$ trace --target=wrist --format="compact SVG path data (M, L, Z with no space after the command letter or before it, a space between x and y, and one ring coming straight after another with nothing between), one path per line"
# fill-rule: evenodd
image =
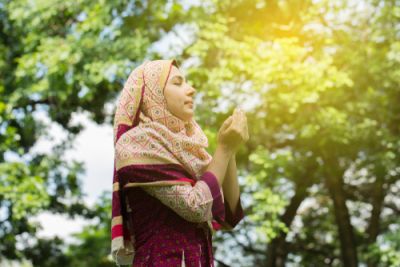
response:
M227 158L228 156L229 160L234 156L235 152L234 148L231 147L227 145L218 143L216 148L216 152L219 151L217 152L224 154Z

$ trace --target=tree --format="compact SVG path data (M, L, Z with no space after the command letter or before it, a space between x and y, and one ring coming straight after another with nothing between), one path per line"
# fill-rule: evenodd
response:
M384 237L389 229L380 222L385 198L397 199L388 192L398 187L395 183L398 179L398 108L392 101L398 98L398 61L393 58L398 52L395 25L399 21L394 1L333 2L323 1L219 1L212 16L199 23L199 39L187 51L198 60L191 74L197 86L205 87L208 94L202 97L214 108L222 105L220 119L238 103L251 102L248 111L252 134L251 142L240 157L247 176L246 188L255 181L258 191L253 196L254 220L268 241L264 265L281 266L292 261L305 265L358 266L359 262L383 262L382 249L375 241L378 234ZM321 209L324 205L329 209L317 213L311 208L309 214L299 209L306 199ZM271 206L280 208L274 199L286 204L279 212L279 220L284 226L276 222L276 211L271 214ZM365 246L365 238L378 252L371 256ZM293 225L296 219L304 224L306 229L301 229ZM306 220L318 228L307 229ZM244 252L251 251L251 246L245 245ZM368 205L373 205L372 213L368 214ZM383 218L393 223L392 215ZM396 209L388 210L389 214L397 214ZM363 218L357 223L353 223L361 214ZM325 233L316 229L330 229ZM396 261L384 260L389 265ZM337 229L325 226L335 224ZM354 192L359 198L351 197Z
M107 205L88 209L81 200L79 178L84 169L80 162L65 162L62 156L84 126L73 124L71 117L76 112L88 112L96 123L111 123L113 112L104 106L114 100L130 71L145 60L163 57L155 48L166 35L172 35L178 58L198 92L196 101L201 102L196 111L196 118L213 141L222 122L235 106L240 105L247 111L251 139L237 157L247 217L235 232L220 232L214 240L218 265L265 266L299 265L304 266L357 266L362 263L371 266L396 266L400 264L399 216L398 199L400 110L398 103L399 95L399 11L397 1L383 0L343 1L266 1L244 0L203 1L199 5L176 1L101 1L80 0L72 2L3 0L0 6L0 49L3 56L0 61L0 157L0 210L5 210L6 218L2 217L0 255L10 259L27 257L40 266L64 265L81 266L109 266L108 257L93 257L93 251L108 251ZM98 227L86 228L77 236L80 242L63 251L60 240L40 240L34 236L38 226L29 224L28 217L44 210L101 219ZM35 155L30 151L38 139L47 135L47 127L36 115L41 112L69 132L68 139L55 147L53 155ZM20 253L16 249L16 237L21 238L25 234L38 242ZM51 251L47 260L38 257L42 251ZM74 261L80 257L89 259L87 263ZM105 194L98 203L109 203ZM212 141L209 152L216 146Z
M185 11L182 5L177 3L168 4L164 1L105 1L81 0L77 1L41 0L34 1L18 0L1 0L0 5L0 93L0 209L2 214L0 228L0 256L9 259L19 259L26 257L31 260L38 266L64 265L65 259L56 255L62 246L61 240L46 240L37 238L36 233L40 225L35 225L28 219L44 210L51 212L91 218L103 215L88 209L82 199L80 178L84 172L84 166L79 162L65 160L63 156L66 150L70 148L75 136L85 127L70 120L74 114L87 111L96 123L111 123L112 113L105 108L105 104L115 99L130 71L147 58L159 56L158 52L152 49L152 45L173 29L174 25L184 16L190 17L200 9L196 7ZM52 123L60 125L69 136L54 147L51 154L36 153L33 149L38 140L49 136L49 125L40 119L39 115L48 117ZM36 256L46 252L54 251L54 259L45 259ZM24 250L17 250L17 242L23 243Z

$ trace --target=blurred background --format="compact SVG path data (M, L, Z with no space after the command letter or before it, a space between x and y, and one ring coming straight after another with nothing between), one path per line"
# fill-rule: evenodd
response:
M110 256L110 233L113 150L112 122L117 98L130 72L145 60L176 58L186 77L196 89L196 118L210 139L209 154L214 152L216 132L237 105L246 110L251 140L237 154L245 218L232 232L216 233L214 244L216 266L400 266L400 1L394 0L234 0L180 0L73 0L0 0L0 266L79 267L115 267Z

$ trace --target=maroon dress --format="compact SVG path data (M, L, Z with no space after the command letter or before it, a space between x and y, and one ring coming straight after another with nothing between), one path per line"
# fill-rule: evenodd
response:
M184 267L214 266L212 246L212 236L211 231L206 222L202 223L195 223L186 220L173 211L170 207L164 205L161 201L147 193L141 187L133 187L126 191L131 211L130 214L135 237L135 256L132 265L135 267L144 266L148 267L153 266L159 267L168 266L186 266ZM201 179L207 184L211 192L213 200L212 205L212 216L219 222L235 227L244 216L240 198L234 213L231 212L226 201L223 200L217 178L210 172L205 172Z

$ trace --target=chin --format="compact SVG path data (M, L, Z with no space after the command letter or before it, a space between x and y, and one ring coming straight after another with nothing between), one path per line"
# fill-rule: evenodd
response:
M189 113L191 114L185 114L185 116L183 118L184 121L188 121L192 120L193 116L193 113Z
M182 115L184 116L182 116L184 121L189 121L193 118L194 114L194 110L190 108L191 109L186 109L186 110Z

